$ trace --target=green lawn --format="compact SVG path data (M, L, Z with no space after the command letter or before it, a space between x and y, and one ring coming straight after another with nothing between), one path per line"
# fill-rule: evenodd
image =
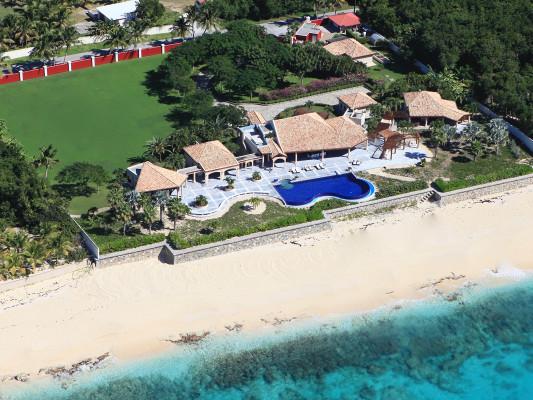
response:
M129 157L140 155L147 140L154 136L164 136L171 132L171 127L165 118L170 106L159 103L157 98L147 95L143 82L146 72L155 68L163 61L160 55L139 60L128 61L25 82L6 85L0 88L0 119L6 120L11 132L22 144L30 156L34 154L40 146L51 144L58 149L58 157L61 162L51 170L52 179L60 168L76 161L86 161L104 166L109 171L127 166Z
M5 7L0 5L0 18L4 17L4 16L13 12L14 11L10 8Z

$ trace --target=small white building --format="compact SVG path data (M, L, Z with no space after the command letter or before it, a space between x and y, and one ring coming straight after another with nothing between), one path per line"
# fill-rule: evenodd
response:
M126 22L135 19L138 1L139 0L131 0L128 1L102 6L96 9L100 19L110 21L115 21L122 25Z
M339 101L338 107L338 111L344 115L349 117L361 126L365 126L366 119L371 117L370 107L378 103L365 93L359 92L355 92L347 94L338 97Z

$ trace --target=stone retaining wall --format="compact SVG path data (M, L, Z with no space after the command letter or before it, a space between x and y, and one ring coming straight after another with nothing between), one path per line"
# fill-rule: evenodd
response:
M97 263L99 267L114 264L118 264L128 262L133 262L143 260L149 258L157 258L160 254L162 249L165 245L165 242L156 243L135 248L107 254L101 255Z
M457 190L444 193L438 192L435 194L435 198L440 206L462 201L499 193L506 191L523 187L533 184L533 174L521 176L507 179Z
M401 205L406 205L413 202L417 202L430 197L434 194L433 190L428 188L422 190L376 200L374 200L344 207L330 210L324 212L327 218L332 219L332 220L342 218L356 213L365 212L370 212L385 208Z
M296 239L306 235L313 234L317 232L326 231L331 229L331 225L328 219L317 221L291 226L234 238L214 243L181 250L174 250L167 244L163 249L160 256L160 260L169 264L177 264L245 249L282 241Z

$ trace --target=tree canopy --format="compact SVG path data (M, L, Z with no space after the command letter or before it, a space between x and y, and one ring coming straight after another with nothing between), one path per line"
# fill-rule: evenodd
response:
M515 123L532 135L533 115L533 98L531 94L533 90L533 27L533 8L530 0L451 0L444 2L440 1L408 0L362 0L360 4L362 17L382 33L392 39L411 57L416 58L440 71L447 67L458 70L461 75L472 82L474 96L505 116L513 118Z

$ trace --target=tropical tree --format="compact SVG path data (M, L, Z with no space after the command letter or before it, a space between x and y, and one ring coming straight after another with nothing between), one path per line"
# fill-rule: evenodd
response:
M169 201L169 197L167 192L165 191L159 191L155 193L153 197L153 201L155 206L159 207L159 220L162 224L163 220L163 213L167 203Z
M33 270L41 266L45 263L46 259L50 254L50 252L41 241L33 240L25 247L23 254L25 261L30 269Z
M174 232L176 229L176 225L178 220L185 218L185 216L189 215L191 211L189 207L185 204L177 197L173 197L168 201L167 206L167 215L169 219L173 222L174 226Z
M61 232L54 232L46 238L47 247L51 249L51 256L52 254L54 264L58 264L60 259L64 259L70 254L73 249L73 245L67 236Z
M193 4L188 6L184 9L186 17L189 22L191 26L192 37L194 40L195 36L195 26L199 21L200 17L200 13L197 7Z
M506 122L500 118L495 118L490 121L488 125L488 137L490 142L495 146L496 150L496 154L500 155L500 146L507 144L509 141L509 133Z
M127 38L128 44L133 44L135 49L143 41L144 35L145 26L140 22L138 20L134 20L127 24L127 28L128 34Z
M227 189L230 190L234 189L235 185L235 179L232 177L229 176L225 178L226 184L227 182Z
M212 5L212 3L206 3L201 7L197 21L200 26L204 28L204 34L208 31L217 31L220 24L218 14L216 10Z
M66 60L66 57L71 47L79 43L78 37L77 39L78 34L76 30L73 26L69 26L62 30L60 36L60 42L62 46L65 50L63 62L67 61Z
M62 45L62 38L60 33L54 29L50 29L40 33L36 40L34 41L32 50L31 50L30 54L32 57L36 57L42 60L49 61L53 60L58 53Z
M252 174L251 178L255 181L263 179L262 178L262 176L260 172L258 171L254 171Z
M140 203L143 211L142 218L143 221L148 227L150 235L152 232L152 224L156 221L157 215L155 206L152 199L150 195L146 194L141 195Z
M478 139L474 139L470 144L470 152L472 155L475 162L483 153L484 147L482 142Z
M56 157L57 153L57 149L55 149L51 144L47 146L40 148L38 156L34 160L34 164L37 168L41 167L45 167L45 178L47 178L49 169L60 161Z
M207 206L208 202L208 199L203 195L199 195L195 198L194 203L197 207L202 207Z
M158 137L154 137L145 144L146 149L146 154L152 157L156 158L161 162L163 158L168 152L167 144L164 138Z
M128 47L131 44L132 38L131 32L128 25L122 26L118 23L114 23L112 28L105 38L104 43L107 46L111 49L119 49Z
M431 142L434 147L435 157L437 157L439 147L445 145L447 142L447 136L444 130L444 123L440 120L436 120L431 123L430 132L430 138Z
M249 200L249 202L250 206L255 210L262 202L260 198L255 197Z
M191 22L187 17L186 15L182 14L180 14L173 24L172 28L172 32L176 33L181 38L185 39L188 33L192 31L192 26Z
M136 11L136 21L139 21L142 26L144 27L143 30L157 23L158 20L164 15L165 11L165 7L161 4L159 0L139 0Z
M133 216L133 212L131 207L124 198L124 195L119 199L117 198L115 203L112 207L112 213L115 220L121 222L123 226L122 230L124 237L126 234L127 226L131 223Z

